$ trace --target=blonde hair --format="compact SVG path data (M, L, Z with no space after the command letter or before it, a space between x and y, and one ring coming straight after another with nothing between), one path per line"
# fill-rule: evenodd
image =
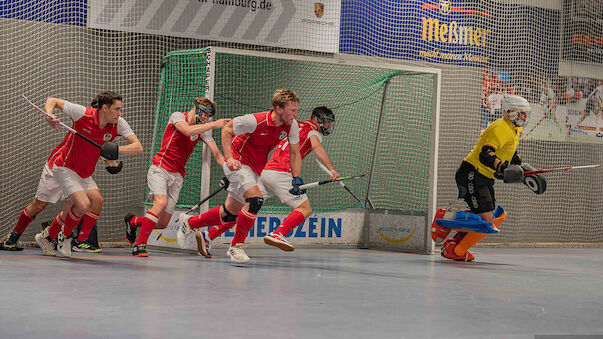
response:
M278 89L274 92L273 97L272 104L273 108L279 107L284 108L285 105L289 102L299 102L299 98L293 90L285 89Z

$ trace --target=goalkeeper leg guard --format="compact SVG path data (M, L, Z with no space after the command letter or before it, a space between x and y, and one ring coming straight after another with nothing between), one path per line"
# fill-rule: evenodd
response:
M451 231L451 230L440 225L435 221L438 219L442 219L448 211L444 209L438 209L435 214L434 219L432 223L431 230L431 235L433 242L440 243L446 239Z
M454 247L454 253L459 256L462 256L469 252L467 251L480 241L484 239L488 234L479 233L473 232L467 232L467 235L463 237L461 241L458 242L456 247ZM498 229L498 228L507 217L507 213L501 205L498 205L493 213L493 217L492 222L493 226Z
M471 253L467 251L462 255L458 255L456 254L454 249L459 246L455 243L455 242L449 239L449 241L446 241L442 249L441 254L443 257L454 260L459 261L473 261L475 258Z

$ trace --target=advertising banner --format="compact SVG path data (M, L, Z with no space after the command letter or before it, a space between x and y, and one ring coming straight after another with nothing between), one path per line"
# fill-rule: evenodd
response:
M368 244L370 249L382 249L393 250L403 252L428 253L431 249L431 238L429 238L429 247L426 241L426 216L414 216L381 211L371 211L367 214L368 234Z
M364 220L364 212L360 210L347 210L342 212L334 212L313 214L291 232L287 238L293 245L347 245L354 246L361 243L362 231ZM279 214L265 214L259 213L254 225L247 236L246 244L264 244L263 237L278 228L287 215ZM149 245L175 248L179 248L176 238L176 233L181 224L174 224L180 213L176 210L167 229L161 230L154 230L149 239ZM214 240L214 244L229 244L233 237L235 229L233 228ZM188 236L186 240L186 249L197 250L194 233ZM201 231L208 229L204 227Z
M599 64L603 62L603 15L602 17L603 4L603 0L563 0L562 16L563 20L562 31L562 42L561 59L563 60L583 62Z
M389 2L377 1L355 2L345 5L342 14L345 18L342 27L341 53L373 55L391 58L477 66L487 64L489 60L488 50L492 42L493 27L491 12L482 8L477 8L468 1L428 0L424 1L405 1ZM380 12L382 16L388 20L380 20ZM379 17L369 16L374 13Z
M88 26L94 28L211 40L288 48L312 50L324 52L338 52L340 14L341 2L336 0L323 0L319 2L296 0L91 0L89 3Z

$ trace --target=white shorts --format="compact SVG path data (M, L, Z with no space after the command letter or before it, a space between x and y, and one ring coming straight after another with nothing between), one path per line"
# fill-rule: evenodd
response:
M54 165L52 172L54 177L56 181L61 188L65 197L68 197L75 192L82 191L86 192L90 190L97 189L98 191L98 188L91 176L86 178L82 178L74 171L66 167L61 167Z
M280 201L293 209L296 208L308 199L306 194L296 195L289 192L292 187L292 174L285 172L270 170L263 170L263 171L259 179L259 186L265 200L275 195Z
M225 163L223 166L223 170L226 176L230 183L228 190L230 196L244 205L245 203L244 193L249 189L254 186L258 185L258 176L252 171L250 167L246 165L242 165L241 169L234 171L230 171Z
M52 171L46 163L42 172L36 193L35 198L40 201L54 204L61 200L65 200L64 199L63 191L55 179Z
M183 176L179 173L170 172L161 167L155 165L151 165L147 174L147 180L150 191L148 195L149 200L153 200L154 195L167 195L167 204L164 210L166 213L173 214L174 211L179 198L179 193L183 185Z

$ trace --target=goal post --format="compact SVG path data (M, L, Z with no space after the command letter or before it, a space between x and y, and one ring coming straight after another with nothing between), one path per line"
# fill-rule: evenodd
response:
M315 214L328 213L339 215L354 213L349 225L342 225L341 229L355 229L354 236L341 235L341 239L329 239L352 245L399 248L419 252L432 252L432 243L428 233L430 220L435 210L437 191L437 167L440 69L397 64L385 59L336 54L329 58L262 52L216 47L174 51L164 56L157 114L155 121L153 147L157 148L168 117L173 111L190 109L194 96L206 96L217 104L216 118L229 118L268 110L271 105L272 93L279 88L294 89L300 98L298 121L308 120L313 107L326 106L332 109L336 116L334 133L323 139L323 143L338 172L343 175L365 173L365 178L348 182L347 186L371 208L370 216L360 209L360 204L338 185L328 185L307 191ZM210 154L199 147L193 153L186 167L187 173L178 204L179 208L189 208L216 188L223 173ZM315 163L311 153L302 164L302 176L306 182L325 180L325 174ZM266 201L260 213L285 216L290 210L275 198ZM387 215L391 222L408 222L403 216L411 216L412 236L404 241L399 240L408 237L408 227L404 225L372 228L384 220L372 222L379 215ZM221 204L227 195L222 192L201 207L200 212ZM219 130L213 130L213 137L221 148ZM412 242L412 248L403 248Z

